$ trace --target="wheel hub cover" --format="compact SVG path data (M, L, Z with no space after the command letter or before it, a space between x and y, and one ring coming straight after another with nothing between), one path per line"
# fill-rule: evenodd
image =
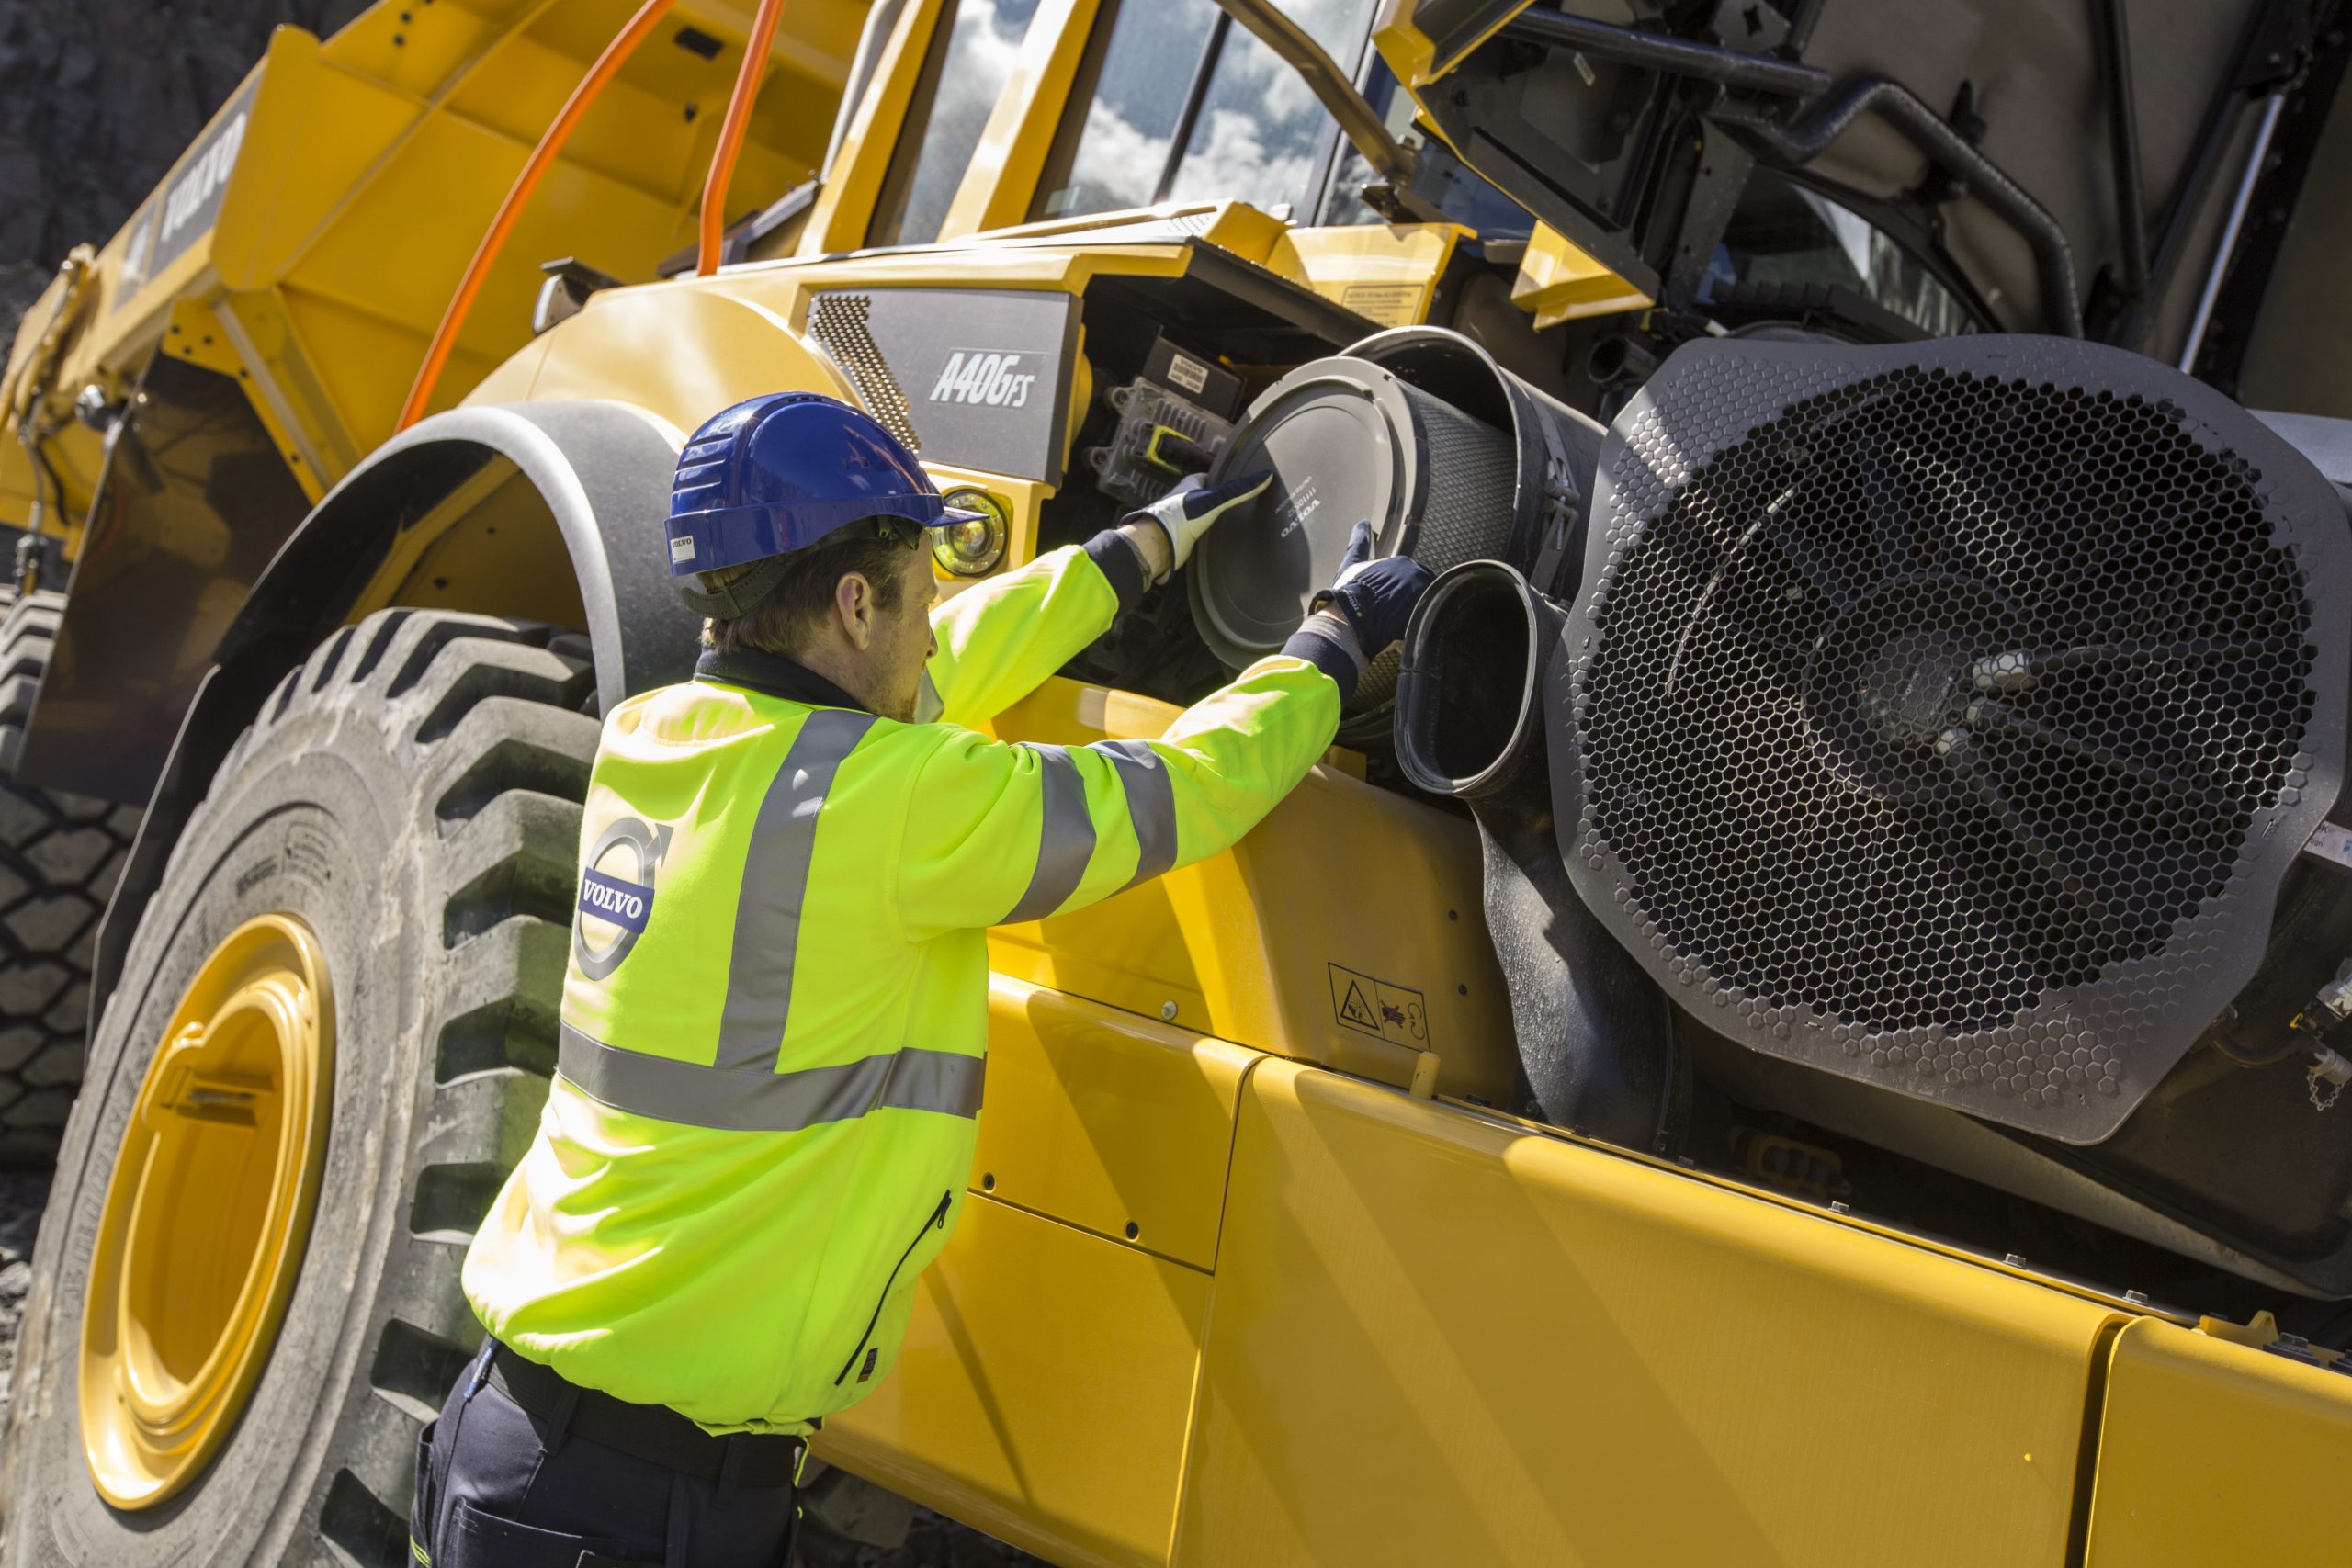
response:
M92 1258L80 1349L79 1402L85 1454L96 1490L118 1509L160 1505L192 1482L229 1436L266 1362L298 1274L316 1201L333 1096L334 1008L323 952L309 929L291 916L270 915L241 925L207 959L174 1013L147 1071L108 1187Z

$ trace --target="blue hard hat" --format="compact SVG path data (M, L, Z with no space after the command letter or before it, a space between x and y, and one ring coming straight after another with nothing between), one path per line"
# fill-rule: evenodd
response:
M808 547L850 523L891 516L928 528L975 520L982 514L948 507L912 454L874 418L837 400L814 393L775 393L739 402L703 423L679 454L667 527L673 577L748 563Z

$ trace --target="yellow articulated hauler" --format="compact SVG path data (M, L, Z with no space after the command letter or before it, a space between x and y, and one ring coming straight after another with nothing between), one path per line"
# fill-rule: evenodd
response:
M986 1089L958 1225L916 1291L897 1368L820 1434L811 1551L888 1543L910 1498L1057 1562L2331 1564L2351 1551L2330 1502L2352 1456L2352 993L2351 597L2352 396L2336 265L2352 179L2345 17L2313 0L2225 0L2131 28L2121 4L1617 6L1595 0L789 0L762 57L751 0L386 0L324 41L288 28L120 234L75 252L20 326L1 382L0 520L37 531L0 630L1 836L87 918L6 921L0 1137L58 1160L8 1413L6 1559L28 1564L401 1562L419 1430L480 1338L458 1266L547 1100L598 716L691 668L697 627L672 590L657 528L684 431L756 393L822 391L881 420L972 519L933 552L949 594L1079 540L1189 471L1276 473L1183 571L988 729L1061 746L1148 737L1286 635L1358 521L1442 574L1399 652L1372 668L1308 781L1232 848L1076 913L991 931Z

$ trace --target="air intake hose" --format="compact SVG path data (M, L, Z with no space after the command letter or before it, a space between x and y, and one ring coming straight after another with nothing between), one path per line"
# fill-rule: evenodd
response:
M1649 1148L1658 1134L1672 1077L1670 1018L1656 987L1587 908L1569 884L1554 829L1543 708L1543 671L1558 640L1566 613L1509 565L1490 560L1464 563L1440 575L1419 605L1406 633L1393 731L1399 767L1422 790L1464 800L1478 823L1484 857L1484 903L1487 926L1509 989L1521 1068L1519 1111L1628 1147Z

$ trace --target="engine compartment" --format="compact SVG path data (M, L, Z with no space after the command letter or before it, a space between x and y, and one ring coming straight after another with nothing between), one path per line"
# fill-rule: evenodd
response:
M1621 321L1551 333L1539 349L1522 314L1497 315L1476 254L1451 291L1450 326L1396 329L1290 362L1250 358L1197 324L1147 318L1122 324L1088 298L1086 350L1097 390L1075 436L1072 483L1046 506L1039 547L1076 541L1164 488L1205 453L1219 477L1274 457L1268 527L1305 538L1291 550L1203 549L1185 583L1154 596L1071 665L1074 677L1186 704L1246 660L1220 593L1304 604L1360 511L1373 511L1381 543L1453 570L1342 728L1374 783L1475 817L1485 846L1488 922L1510 991L1522 1069L1510 1111L2049 1269L2227 1314L2304 1297L2281 1321L2321 1341L2352 1333L2352 1145L2326 1114L2320 998L2352 953L2352 886L2308 855L2271 854L2267 890L2233 891L2204 913L2249 960L2204 1003L2158 1010L2178 1061L2144 1073L2108 1124L2069 1138L1889 1077L1842 1076L1722 1028L1720 992L1698 995L1649 944L1611 919L1611 893L1579 880L1558 694L1566 618L1625 546L1586 532L1611 503L1605 466L1638 445L1652 470L1688 479L1685 448L1632 430L1670 344L1627 335ZM2332 582L2345 527L2343 498L2234 406L2167 372L2116 396L2162 424L2204 397L2230 411L2212 453L2267 495L2294 489L2304 534L2287 553ZM2333 805L2343 750L2341 629L2323 629L2302 664L2321 716L2282 782L2302 835ZM1683 356L1757 355L1816 367L1859 352L1818 319L1758 322ZM2078 813L2066 830L2107 833L2120 888L2174 827L2141 783L2140 812ZM1887 962L1949 975L1912 949L1876 951L1888 932L1834 921L1834 900L1805 911L1828 967ZM1933 657L1898 671L1849 672L1849 695L1896 727L1927 722L1902 703ZM2075 441L2082 450L2047 455L2053 474L2115 434L2094 421L2046 411L2004 438ZM1461 419L1508 445L1511 473L1449 463L1430 427ZM1974 575L1995 584L2048 571L2063 542L2018 535ZM1784 595L1831 568L1799 545L1757 580ZM1446 527L1426 528L1432 494L1485 513L1465 548ZM1764 398L1714 412L1761 428L1788 400ZM2000 618L1952 581L1951 626ZM1697 797L1747 789L1698 765L1681 785ZM2057 870L2030 896L2094 908ZM1986 339L1969 352L2030 357L2036 340ZM1730 592L1687 548L1663 559ZM1872 351L1909 366L1938 344ZM2051 502L2029 485L2007 502L2015 510ZM2207 836L2253 821L2237 807ZM2080 735L2034 742L2085 751Z

